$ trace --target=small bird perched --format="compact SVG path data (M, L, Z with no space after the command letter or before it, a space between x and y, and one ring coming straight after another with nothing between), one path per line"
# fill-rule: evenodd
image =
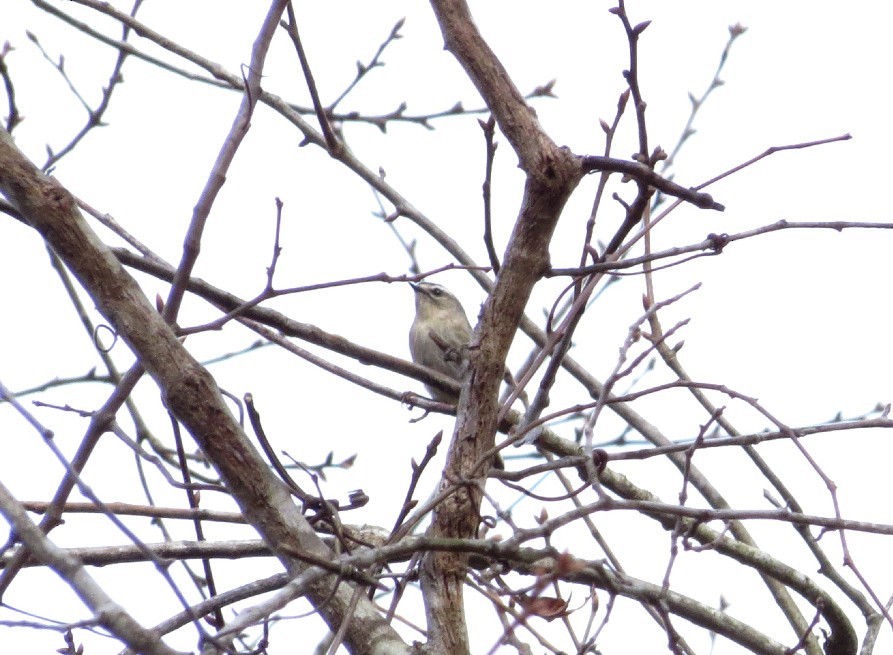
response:
M428 367L458 381L462 379L466 363L465 354L461 350L471 342L473 334L471 326L462 305L454 295L444 287L434 283L422 282L417 284L410 283L415 293L416 315L409 333L409 342L412 358L415 363ZM426 384L426 388L432 395L434 399L443 402L456 402L458 396L430 385Z
M473 331L464 309L456 297L444 287L434 283L423 282L416 284L410 283L415 293L416 315L409 333L409 344L413 361L443 374L457 381L461 381L467 364L466 349L473 337ZM454 403L458 400L458 394L448 392L427 384L426 388L436 401ZM505 466L501 456L498 452L491 461L494 468L504 470Z

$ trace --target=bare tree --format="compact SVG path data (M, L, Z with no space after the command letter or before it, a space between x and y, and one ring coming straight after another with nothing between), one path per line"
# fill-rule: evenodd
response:
M893 426L884 407L814 425L790 425L756 398L719 381L702 382L689 375L680 349L687 321L678 315L698 284L665 294L655 281L742 241L785 230L889 230L891 223L780 221L744 232L707 231L702 239L658 249L651 240L679 213L715 214L725 209L709 186L783 150L818 149L849 135L776 146L706 181L677 179L674 168L743 28L733 24L711 84L691 101L691 117L669 155L651 136L638 42L649 34L622 1L601 18L624 37L629 52L612 117L601 121L603 148L584 153L559 145L538 120L537 109L557 102L554 80L522 93L460 0L431 0L444 44L483 100L477 108L458 103L416 114L404 103L382 112L343 108L370 84L406 28L400 19L338 92L321 76L311 43L338 38L337 17L321 29L286 0L274 0L260 19L242 70L230 70L143 21L138 0L129 13L95 0L58 3L35 0L33 5L116 56L97 104L82 100L88 118L63 147L48 148L42 163L13 140L24 123L18 90L29 85L8 44L0 60L8 107L0 137L0 188L3 213L40 234L59 280L87 333L55 334L72 351L88 350L97 367L84 376L47 381L32 389L0 389L6 412L41 437L40 456L6 452L21 470L39 471L49 456L65 467L49 498L28 498L0 479L0 510L10 526L0 573L5 630L59 632L63 653L100 652L104 633L128 653L176 653L184 642L194 652L319 652L384 653L599 652L614 626L651 635L652 648L694 654L719 643L752 653L867 654L893 621L877 584L862 573L845 540L851 532L891 535L893 525L851 520L838 509L835 484L807 449L811 436ZM140 231L149 227L80 199L52 174L88 147L124 93L139 98L144 134L160 128L166 101L148 87L121 85L132 65L215 98L222 113L236 93L241 98L208 172L191 171L193 182L205 178L187 225L167 229L165 251L182 238L180 261L169 263ZM370 251L352 261L315 231L328 217L314 216L300 236L331 263L312 284L282 286L283 268L296 271L288 235L298 209L280 199L264 198L269 216L215 228L229 179L239 176L254 124L286 124L297 158L311 159L310 186L328 189L330 213L338 213L346 178L374 192L378 230L399 245L409 266ZM485 294L469 345L448 355L462 361L464 379L456 380L363 341L363 326L376 320L379 306L356 299L391 282L439 281L453 268ZM371 163L365 133L434 129L432 139L446 138L455 124L476 130L480 150L461 164L483 183L483 209L473 246L454 237L468 232L414 206L416 192ZM271 348L312 364L285 384L299 395L335 377L350 391L329 408L329 431L364 431L355 455L335 452L316 464L293 442L283 454L282 423L253 379L235 390L215 370L267 354ZM402 505L380 506L353 467L367 448L387 449L388 412L401 405L415 412L411 428L437 434L414 453L395 453L371 474L399 483ZM12 617L17 603L40 591L21 582L33 570L51 570L73 589L89 618ZM612 347L612 363L579 348L615 283L643 302ZM835 513L813 512L759 446L783 441L827 488ZM224 260L266 273L251 295L198 275L213 229L225 230ZM757 471L772 507L753 509L727 499L722 455L730 452ZM725 577L728 591L759 595L772 612L737 614L692 584L699 570ZM558 268L550 257L555 232L572 196L590 207L572 244L576 264ZM348 338L322 328L307 309L287 302L312 295L334 305L353 291ZM125 503L95 488L102 478L92 467L103 444L123 445L101 459L103 469L126 470L146 501ZM274 92L267 59L301 79L310 101L302 105ZM87 409L51 400L99 383L104 399ZM34 34L31 41L80 100L72 71ZM667 428L682 403L701 428L677 439ZM228 353L201 340L204 335L246 335L255 342ZM145 623L145 589L161 582L160 624ZM266 238L267 260L244 259L239 239ZM726 406L743 407L768 430L755 433L740 427ZM81 436L73 449L54 425L73 414ZM450 258L447 267L424 267L421 253L435 245ZM751 529L756 522L773 524L782 538L764 546ZM515 163L523 176L516 195L496 183ZM122 571L130 594L110 593L107 570ZM455 417L451 434L428 429L438 414ZM303 644L284 639L285 624L297 624ZM377 505L380 525L354 520ZM260 558L258 567L231 567L226 560ZM160 401L140 392L149 377L160 392ZM646 483L655 462L664 468L660 484ZM618 156L617 140L633 143L633 157ZM412 380L444 393L426 399ZM97 515L116 532L89 529ZM785 554L792 543L801 553L796 567ZM270 164L257 154L250 167L263 172ZM21 239L21 226L10 220L3 229ZM510 202L518 209L508 221L501 206ZM500 452L506 467L490 466Z

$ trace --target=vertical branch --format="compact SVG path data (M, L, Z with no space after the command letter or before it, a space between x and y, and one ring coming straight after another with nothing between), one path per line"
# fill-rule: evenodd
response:
M646 104L642 96L638 80L638 51L637 46L638 38L650 24L650 21L645 21L633 26L630 21L626 11L624 0L619 0L618 6L608 11L619 17L626 33L629 52L629 68L623 72L631 93L638 126L639 156L648 157L648 144L647 127L645 116Z
M596 218L610 174L606 171L602 171L600 175L597 190L586 226L583 251L581 254L580 267L586 264L587 258L592 257L594 252L593 239ZM627 104L630 93L628 89L619 96L616 113L613 122L609 125L601 120L601 126L606 134L604 157L610 156L614 138L618 126Z
M6 131L11 132L23 119L16 102L15 89L11 74L7 66L6 57L12 51L12 47L7 40L0 50L0 79L2 79L5 92L7 97L8 109L5 125Z
M484 306L476 331L467 374L458 405L457 419L440 490L457 483L462 486L436 508L429 533L435 537L471 537L477 532L481 499L480 488L472 481L475 465L493 445L497 424L498 392L506 357L533 286L548 268L548 246L560 213L583 172L573 155L557 147L543 130L503 66L479 32L463 0L431 0L447 49L455 56L484 99L519 160L527 176L522 204L494 289ZM457 553L432 553L425 556L421 576L429 633L429 652L441 654L466 655L469 651L463 604L463 590L467 557Z
M484 133L486 148L485 179L482 186L484 209L484 240L490 262L494 275L499 274L500 264L493 240L491 207L492 181L492 171L497 145L494 140L495 120L491 114L487 121L479 120L480 125Z
M626 33L629 52L629 69L623 72L631 94L638 127L639 151L633 158L653 170L655 156L649 155L647 127L645 116L646 105L639 86L638 75L638 38L651 22L645 21L634 26L632 25L626 12L624 0L619 0L618 6L609 10L620 18ZM617 251L629 233L641 218L654 191L645 183L637 178L636 182L638 190L635 200L630 205L624 205L626 209L626 218L606 248L605 254L609 255Z

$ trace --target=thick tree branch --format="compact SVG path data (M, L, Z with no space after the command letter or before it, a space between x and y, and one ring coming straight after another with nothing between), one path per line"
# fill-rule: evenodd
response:
M111 252L83 220L70 194L56 181L42 174L16 147L7 132L0 130L0 190L33 228L39 232L90 293L97 307L135 354L161 390L166 405L192 435L219 472L248 520L254 525L290 572L298 573L307 567L289 554L298 550L322 559L332 555L295 506L283 485L273 476L230 413L212 377L185 348ZM353 651L359 652L369 644L369 634L378 634L375 644L404 648L403 643L370 603L362 603L352 622ZM334 591L331 575L312 586L309 596L317 603L330 626L340 626L353 592L344 584Z
M458 405L457 420L440 489L481 474L473 469L492 446L497 427L498 391L503 374L505 360L534 284L548 268L548 245L563 207L583 174L578 161L567 151L558 147L543 131L534 114L478 30L464 0L432 0L432 4L443 34L446 47L457 59L486 102L516 154L527 177L522 204L493 292L485 303L472 346L469 370ZM436 654L462 655L469 652L462 602L465 567L462 555L436 554L425 558L421 577L429 624L429 649ZM434 512L431 536L468 537L476 534L481 496L473 484L448 497Z

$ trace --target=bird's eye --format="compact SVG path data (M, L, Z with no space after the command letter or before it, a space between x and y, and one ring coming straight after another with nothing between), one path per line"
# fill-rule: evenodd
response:
M431 290L431 294L436 297L439 297L443 295L443 291L441 288L435 287Z

